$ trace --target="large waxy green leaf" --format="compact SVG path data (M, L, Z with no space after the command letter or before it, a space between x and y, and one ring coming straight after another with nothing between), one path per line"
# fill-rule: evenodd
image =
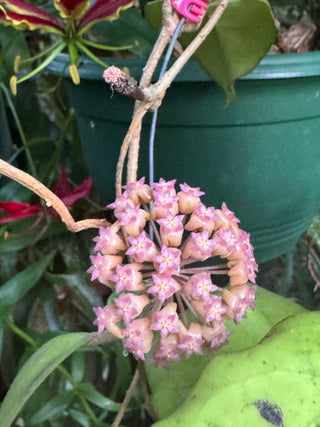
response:
M194 56L211 77L225 90L227 97L227 103L232 102L235 98L234 84L235 80L252 71L266 54L275 40L277 32L269 3L265 0L231 0L218 24L194 54ZM183 46L187 47L206 22L219 2L214 1L209 8L198 31L191 33L184 33L179 39ZM156 25L159 18L157 11L160 5L156 3L148 3L145 9L147 18L151 24Z
M171 416L155 424L154 427L178 427L188 425L220 427L246 427L250 426L259 427L277 426L304 427L319 426L320 412L320 312L308 312L291 316L275 326L270 332L259 344L244 351L220 355L214 358L206 367L199 380L186 400Z
M89 341L91 334L85 333L69 333L53 338L45 344L38 350L32 356L24 365L14 380L0 408L0 413L1 427L10 427L14 420L18 415L23 406L32 394L37 388L60 363L67 358L70 354Z
M222 354L238 352L254 346L268 333L273 326L285 318L291 315L306 312L304 308L286 299L268 291L262 288L258 288L256 296L255 311L248 310L248 318L243 320L239 325L234 325L233 322L228 322L227 329L233 332L229 339L229 344L223 347L214 354L199 356L195 356L171 364L170 370L166 370L162 368L156 368L150 365L146 366L148 378L152 392L152 401L155 410L160 419L167 417L175 411L187 397L200 377L202 372L213 357L217 357Z

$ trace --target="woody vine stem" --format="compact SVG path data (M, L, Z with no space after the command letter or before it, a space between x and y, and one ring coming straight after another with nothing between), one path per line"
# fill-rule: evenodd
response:
M179 22L179 16L173 8L171 4L170 0L165 0L163 6L162 28L158 39L143 72L139 87L142 91L144 95L144 100L136 100L132 121L122 145L117 166L116 179L116 197L120 196L122 192L122 179L124 163L129 149L127 173L127 183L136 181L137 177L139 146L142 121L144 116L148 111L158 107L161 103L169 87L174 79L204 40L216 25L222 15L228 4L229 0L220 0L219 4L205 25L195 38L174 63L171 67L157 83L151 85L150 82L156 67L167 44L171 38Z
M206 24L194 39L160 80L154 84L150 84L152 76L165 48L170 40L179 22L179 16L172 6L170 0L165 0L163 6L163 25L158 39L146 65L138 88L143 92L143 101L136 101L131 124L122 145L117 166L116 179L116 195L119 196L122 191L122 182L123 166L129 150L127 176L127 182L131 182L137 179L138 158L141 128L143 117L148 111L158 107L161 103L165 95L166 91L182 68L216 25L228 4L229 0L221 0ZM0 159L0 173L18 182L38 195L45 200L47 206L54 208L70 231L75 232L91 228L97 228L108 225L106 221L99 219L91 219L75 222L68 209L60 199L44 185L30 175ZM185 24L186 28L190 24Z
M163 11L162 28L158 39L145 67L138 89L138 95L136 100L131 124L122 145L118 162L116 176L116 196L120 196L122 192L123 169L125 160L128 155L127 178L127 183L137 180L138 159L142 121L146 113L159 107L170 85L182 68L216 25L228 4L229 0L221 0L205 25L190 44L176 60L169 70L155 84L151 84L152 77L166 47L170 41L179 23L181 16L173 9L170 0L164 0ZM0 173L18 182L32 191L43 199L47 207L54 208L71 232L77 232L90 228L106 227L110 225L107 221L99 219L89 219L76 222L73 218L65 204L52 192L35 178L19 169L0 159ZM111 426L118 426L131 398L142 370L138 367L118 415ZM89 345L94 345L101 342L109 342L114 339L109 332L100 336L96 336ZM188 22L183 25L182 30L194 29L195 24Z

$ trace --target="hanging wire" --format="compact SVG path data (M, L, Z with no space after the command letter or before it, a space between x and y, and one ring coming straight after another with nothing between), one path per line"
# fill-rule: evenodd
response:
M158 109L159 108L155 109L153 114L150 132L149 145L149 183L151 187L154 180L154 146L156 126L158 113ZM160 69L159 80L165 74L174 46L179 35L182 27L185 21L185 18L182 18L179 23L173 35L167 50L161 70Z
M152 119L150 132L149 143L149 184L152 188L152 184L154 181L154 148L155 134L157 121L158 111L158 107L154 111ZM176 28L168 47L161 70L160 69L159 79L163 77L167 69L168 65L174 46L179 35L182 27L185 21L185 18L182 18ZM149 235L152 241L153 239L153 231L151 223L149 226ZM150 203L150 210L152 207L152 203Z

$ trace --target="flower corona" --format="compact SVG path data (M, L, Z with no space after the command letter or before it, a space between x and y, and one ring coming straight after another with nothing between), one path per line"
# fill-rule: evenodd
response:
M238 227L239 221L223 202L221 209L205 206L199 198L204 194L199 188L192 188L185 183L180 185L181 192L175 190L175 180L167 181L163 179L148 186L142 177L139 181L125 185L123 194L107 207L114 210L116 222L107 228L100 228L98 236L94 238L96 255L91 256L92 265L88 270L92 280L97 280L113 289L115 297L104 307L94 308L99 333L106 329L123 340L126 349L142 360L148 355L154 365L168 368L171 361L179 360L182 354L187 358L194 354L202 354L204 350L214 351L227 343L229 334L225 326L225 320L230 319L237 324L245 317L247 308L254 309L256 264L248 233ZM220 275L229 275L230 286L222 287L217 279Z

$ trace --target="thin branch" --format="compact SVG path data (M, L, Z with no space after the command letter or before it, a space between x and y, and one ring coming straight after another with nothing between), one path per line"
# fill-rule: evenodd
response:
M105 219L88 219L75 222L67 207L58 196L57 196L43 184L27 173L15 167L1 159L0 160L0 173L14 180L32 191L39 196L44 199L47 207L55 209L67 227L72 232L78 232L90 228L98 228L101 226L106 226L110 225Z
M138 164L139 153L140 145L140 137L142 125L142 119L139 124L140 125L136 127L135 134L131 136L131 140L129 148L129 152L127 170L127 183L132 182L137 180Z
M86 343L84 347L89 347L96 346L112 342L119 339L116 336L109 332L109 331L106 330L102 332L104 333L98 334L100 333L93 333L91 334L92 336L88 342Z
M197 35L184 51L177 59L171 67L165 74L157 83L150 87L145 89L145 94L147 99L159 99L159 96L163 98L167 89L183 67L206 38L217 24L228 4L230 0L221 0L219 4L211 16L208 21Z
M116 180L116 193L117 197L121 195L121 187L123 167L129 147L132 144L129 155L128 166L127 182L135 181L137 179L138 157L142 120L147 110L159 104L165 95L166 91L182 68L216 25L228 4L229 0L221 0L219 4L205 25L195 38L160 80L156 84L147 86L150 83L153 73L167 43L170 39L175 29L178 22L176 12L172 7L169 0L165 0L163 7L163 25L158 40L145 68L140 82L140 86L146 96L145 101L140 102L136 101L132 122L122 145L117 167Z
M121 407L114 421L111 426L112 427L117 427L119 426L127 408L130 401L134 393L137 386L140 375L139 370L137 367L136 370L130 385L127 391L126 390L126 395L121 405Z
M139 107L135 109L130 127L122 144L120 154L117 165L116 176L116 197L120 196L122 192L122 179L124 163L127 155L128 149L133 137L136 137L141 126L142 120L148 109L152 103L148 103L142 102Z
M145 66L143 70L143 74L141 78L139 86L142 88L149 86L154 72L160 59L175 30L175 29L179 22L179 19L173 8L170 0L165 0L163 4L162 11L162 25L160 33L151 53Z

